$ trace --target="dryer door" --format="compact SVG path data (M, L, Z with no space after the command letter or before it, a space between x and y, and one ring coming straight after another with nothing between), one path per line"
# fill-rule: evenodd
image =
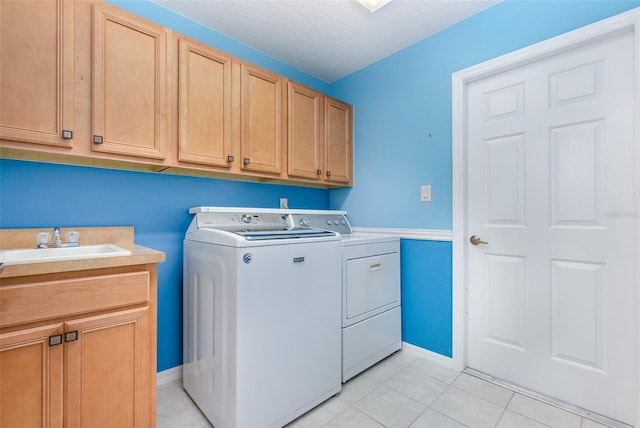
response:
M346 276L344 301L345 307L343 323L343 327L347 326L396 306L400 305L400 275L399 252L390 253L350 259L346 259Z

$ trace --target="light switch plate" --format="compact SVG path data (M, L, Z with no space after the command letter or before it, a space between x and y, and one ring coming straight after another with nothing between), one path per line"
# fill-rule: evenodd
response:
M431 200L431 185L424 185L422 186L421 187L421 201L424 202L430 202Z

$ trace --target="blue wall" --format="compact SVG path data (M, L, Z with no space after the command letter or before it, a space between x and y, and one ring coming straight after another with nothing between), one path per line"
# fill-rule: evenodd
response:
M163 370L182 364L181 292L182 240L190 219L187 210L190 206L207 205L276 207L280 197L287 197L291 208L346 209L354 226L449 230L451 226L451 73L458 70L640 5L640 0L626 1L533 1L507 0L331 85L173 13L147 0L110 0L111 3L234 55L353 104L355 113L354 144L355 186L351 189L327 190L103 169L0 159L0 228L74 226L134 225L137 243L166 252L168 260L159 266L158 369ZM402 240L403 340L444 355L451 356L451 243L414 240ZM419 203L419 188L423 184L433 185L433 203Z
M446 356L452 357L452 248L451 242L429 241L406 239L402 239L401 244L402 322L402 340Z

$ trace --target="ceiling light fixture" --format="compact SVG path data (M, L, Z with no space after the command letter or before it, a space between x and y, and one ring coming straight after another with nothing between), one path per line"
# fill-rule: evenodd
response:
M372 13L376 11L391 1L392 0L356 0L360 3Z

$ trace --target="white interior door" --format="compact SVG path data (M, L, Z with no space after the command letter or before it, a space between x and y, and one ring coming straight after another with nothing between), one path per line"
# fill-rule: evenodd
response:
M635 367L634 316L635 264L640 260L634 238L638 221L635 174L634 121L634 34L625 33L468 84L468 142L467 221L469 235L476 235L488 244L473 245L467 240L468 269L467 366L493 376L633 425Z

